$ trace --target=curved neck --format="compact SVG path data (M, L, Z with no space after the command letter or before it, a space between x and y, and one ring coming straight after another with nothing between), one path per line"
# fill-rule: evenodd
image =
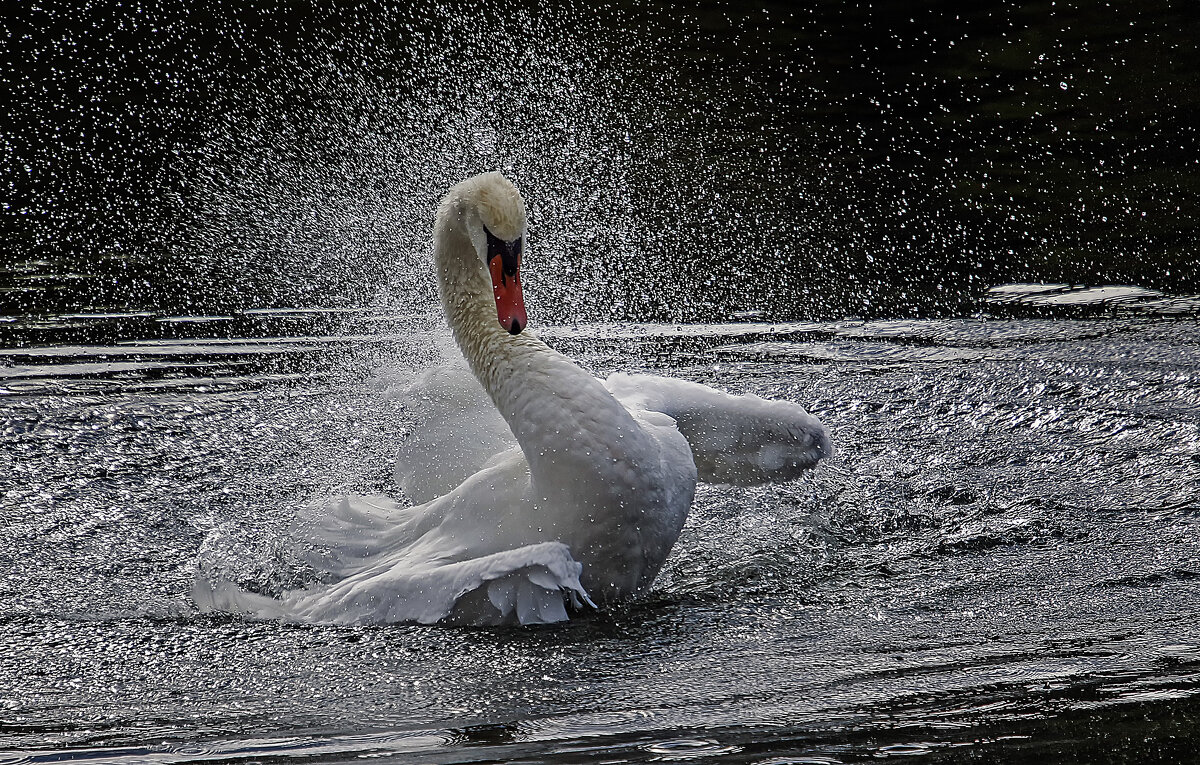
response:
M462 223L455 215L439 215L435 236L435 259L441 301L452 333L469 366L509 426L527 458L535 484L540 476L568 470L581 482L595 477L599 494L609 494L609 478L597 471L598 457L621 447L608 461L632 459L643 451L636 444L646 438L627 410L615 400L595 377L529 334L511 335L499 324L490 281Z
M495 381L489 371L493 365L486 362L504 356L506 348L519 341L500 326L488 276L464 226L449 216L440 216L435 233L435 264L441 304L456 342L474 373L495 401Z

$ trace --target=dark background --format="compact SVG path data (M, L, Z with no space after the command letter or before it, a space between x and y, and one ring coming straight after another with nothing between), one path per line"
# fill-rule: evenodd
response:
M986 287L1012 281L1133 284L1174 293L1200 292L1196 252L1199 184L1197 22L1185 3L997 2L747 4L443 4L332 9L298 2L211 10L166 3L42 3L5 10L1 80L4 190L0 222L0 314L25 318L75 312L221 313L259 307L376 305L401 311L433 305L427 255L430 218L440 192L466 174L500 167L520 184L531 207L530 303L537 321L616 319L725 320L733 311L760 310L772 318L953 315L976 311Z

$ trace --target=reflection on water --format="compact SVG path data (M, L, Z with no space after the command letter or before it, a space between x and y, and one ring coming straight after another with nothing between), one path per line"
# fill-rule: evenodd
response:
M964 756L1033 760L1077 750L1133 762L1192 750L1200 679L1199 600L1200 327L1192 320L1099 316L1083 320L1014 319L547 328L543 334L597 371L650 370L805 403L836 432L839 452L830 463L793 484L752 490L703 486L683 536L651 594L637 603L546 630L464 630L404 626L349 628L297 626L198 615L187 597L198 551L240 562L231 576L266 590L305 582L287 533L297 507L315 495L338 491L389 492L395 440L406 426L405 406L388 392L425 363L400 332L366 342L349 337L169 340L93 349L133 348L133 361L79 362L85 347L24 349L20 370L39 369L38 386L0 397L5 526L0 545L9 573L0 580L4 746L19 758L181 762L204 760L417 758L423 761L612 759L852 762L893 755L956 763ZM275 372L288 339L309 350L290 377ZM158 364L174 364L179 385L155 386ZM200 549L219 527L228 550ZM6 387L32 378L10 365Z

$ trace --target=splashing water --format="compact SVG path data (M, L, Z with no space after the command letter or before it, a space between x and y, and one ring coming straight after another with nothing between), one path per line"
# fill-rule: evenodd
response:
M542 5L440 3L417 8L219 10L207 15L158 8L92 9L75 16L46 4L18 15L8 153L16 195L4 215L13 245L2 296L20 313L140 309L218 315L246 308L377 304L429 310L433 293L427 266L429 220L438 195L453 182L484 169L501 169L526 189L540 271L527 287L543 321L614 319L716 321L735 311L763 311L772 318L906 315L964 310L984 288L1008 280L1134 283L1171 293L1200 293L1194 257L1195 165L1180 161L1196 130L1178 123L1194 65L1179 60L1188 29L1150 13L1129 20L1130 33L1093 40L1069 8L1034 16L1017 6L975 14L909 16L851 8L801 12L703 10L681 16L634 4L598 8L568 2ZM1138 59L1145 73L1115 62Z
M1086 759L1136 762L1193 757L1197 744L1200 422L1196 165L1194 25L1162 2L1108 10L1000 2L975 9L710 5L681 13L639 3L452 3L359 10L289 6L189 9L134 3L72 7L46 1L10 12L1 161L9 193L0 208L0 542L0 758L47 761L83 756L112 761L421 759L848 762L898 755L925 761ZM647 599L552 631L299 627L198 615L187 594L198 562L267 594L313 581L288 529L310 499L348 491L392 493L395 445L417 421L399 391L439 357L428 235L435 200L454 180L498 168L519 182L531 212L527 291L534 327L593 371L652 371L804 404L831 426L840 452L826 467L796 483L761 491L706 486L665 570Z

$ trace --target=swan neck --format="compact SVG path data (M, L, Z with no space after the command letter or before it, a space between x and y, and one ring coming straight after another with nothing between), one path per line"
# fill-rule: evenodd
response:
M571 473L581 476L594 472L599 481L608 480L597 470L594 456L614 444L631 447L645 438L627 410L613 398L595 377L526 332L512 336L499 323L489 275L463 226L455 226L453 216L439 218L435 252L441 301L452 333L471 370L494 403L526 455L533 474L570 468Z
M480 374L491 356L499 351L510 336L499 324L489 278L482 267L482 263L464 227L450 225L443 221L439 221L435 258L440 301L454 338L476 376L484 381ZM490 395L495 393L484 383Z

